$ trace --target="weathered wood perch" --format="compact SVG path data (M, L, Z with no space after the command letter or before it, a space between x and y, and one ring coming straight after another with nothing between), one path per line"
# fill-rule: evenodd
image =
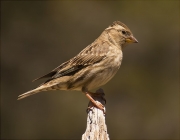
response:
M97 108L92 105L92 102L89 102L87 112L88 113L87 118L87 125L85 133L82 136L82 140L109 140L109 136L107 132L107 127L105 121L105 115L103 111ZM96 102L103 104L105 107L105 101L102 97L106 96L105 95L103 90L101 89L99 89L95 92L98 93L99 93L103 96L101 97L95 97Z

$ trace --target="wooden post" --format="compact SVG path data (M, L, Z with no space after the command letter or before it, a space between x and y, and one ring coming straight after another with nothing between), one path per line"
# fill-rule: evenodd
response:
M105 115L103 111L93 106L91 102L89 102L87 112L88 113L87 118L87 125L85 133L82 136L82 140L109 140L109 136L107 132L107 127L105 121ZM96 102L98 102L104 105L105 107L105 101L102 97L106 96L105 95L103 90L101 89L99 89L95 92L98 93L99 93L103 96L101 97L95 97ZM104 109L105 111L105 108Z

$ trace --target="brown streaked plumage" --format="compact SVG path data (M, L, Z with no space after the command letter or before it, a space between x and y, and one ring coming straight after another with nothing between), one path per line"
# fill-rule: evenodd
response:
M122 54L122 49L126 44L131 43L137 43L138 41L134 38L132 33L128 27L124 24L119 21L116 21L108 27L102 33L93 43L89 45L85 48L77 55L68 61L65 62L47 74L34 80L35 81L44 78L49 78L45 82L38 87L33 90L27 92L18 96L18 100L22 99L29 96L42 91L55 90L78 90L84 92L86 95L98 108L103 109L103 105L96 104L92 98L93 94L89 90L99 87L107 83L116 73L120 67L123 55Z

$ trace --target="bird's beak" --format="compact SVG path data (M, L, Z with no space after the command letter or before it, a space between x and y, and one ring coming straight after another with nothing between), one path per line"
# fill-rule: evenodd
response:
M126 42L131 43L138 43L137 39L133 36L129 36L131 37L126 38Z

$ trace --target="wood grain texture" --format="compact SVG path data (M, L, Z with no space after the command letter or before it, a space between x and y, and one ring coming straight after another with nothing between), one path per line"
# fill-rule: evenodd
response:
M107 128L105 120L105 115L103 111L93 106L93 105L90 101L88 107L87 111L88 115L87 116L87 125L85 133L82 136L82 140L109 140L109 136L107 132ZM95 101L102 104L105 105L104 95L105 95L102 89L100 89L95 92L97 93L101 93L102 97L96 97L93 99L97 100ZM105 111L105 108L104 109Z

